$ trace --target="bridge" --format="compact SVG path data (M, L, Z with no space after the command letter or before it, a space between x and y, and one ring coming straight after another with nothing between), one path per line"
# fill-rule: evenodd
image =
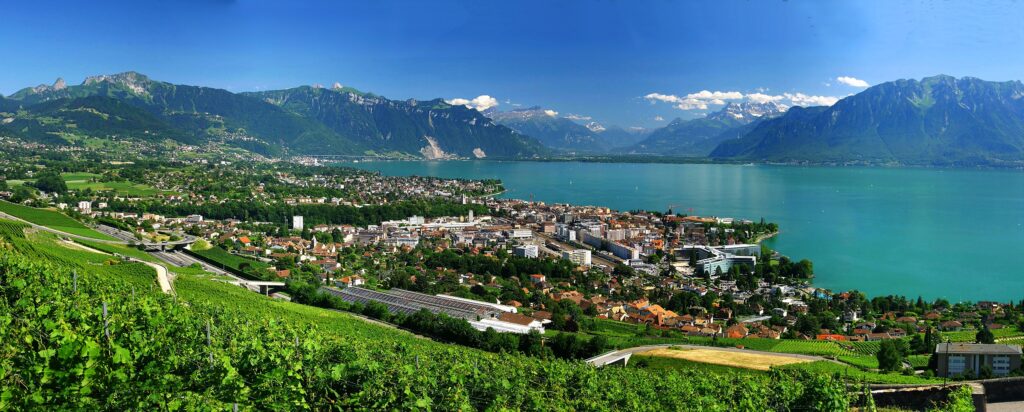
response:
M127 244L137 244L143 247L147 251L157 252L162 251L179 250L195 242L198 238L186 234L183 239L175 241L157 242L139 241L133 233L122 230L109 226L100 224L95 229L98 231L118 239Z
M286 285L284 282L264 281L254 281L239 279L228 281L228 283L240 286L242 286L254 291L258 290L260 294L267 296L271 295L273 291L279 291L284 289Z
M623 366L627 366L633 352L627 351L620 351L616 350L584 360L586 363L598 367L609 365L621 364Z

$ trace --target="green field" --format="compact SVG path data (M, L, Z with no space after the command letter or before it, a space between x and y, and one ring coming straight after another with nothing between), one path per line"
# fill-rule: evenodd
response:
M211 247L213 248L199 251L193 250L191 252L209 260L224 268L230 268L239 271L249 273L253 272L258 273L264 272L271 267L269 264L253 259L232 254L225 250L219 247Z
M158 190L147 184L122 181L113 181L105 182L97 181L104 176L98 174L85 172L67 172L61 174L69 190L81 190L90 189L94 191L113 191L120 195L144 197L168 192ZM8 184L12 186L17 186L34 180L28 179L26 180L9 180Z
M0 201L0 212L6 213L10 215L38 225L50 228L72 234L102 240L119 240L112 237L96 231L87 227L81 223L62 213L56 210L34 208L11 203L4 201Z

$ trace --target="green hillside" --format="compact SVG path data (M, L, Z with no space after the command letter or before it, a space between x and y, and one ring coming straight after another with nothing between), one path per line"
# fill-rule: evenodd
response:
M96 231L87 227L81 223L62 213L56 210L42 209L34 208L4 201L0 201L0 212L4 213L34 224L47 227L64 232L96 239L105 240L118 240L110 236Z
M180 274L174 282L177 296L166 296L153 287L153 270L138 264L99 263L105 255L65 248L41 234L26 235L23 225L4 221L0 225L0 342L0 410L48 408L102 410L168 410L253 409L364 409L519 410L761 410L809 407L819 410L845 410L849 401L843 385L829 376L796 371L777 371L762 375L710 374L699 371L649 371L630 368L594 368L580 363L485 352L437 343L340 313L273 300L203 276Z

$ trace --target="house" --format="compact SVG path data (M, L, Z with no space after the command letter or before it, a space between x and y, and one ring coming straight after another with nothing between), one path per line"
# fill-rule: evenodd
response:
M531 283L535 284L539 284L544 282L547 280L546 279L545 275L541 274L532 274L531 276L530 274L530 279Z
M541 333L545 332L541 320L535 319L535 318L516 313L501 312L496 320L503 322L510 323L524 327L530 330L536 330Z
M336 285L343 287L350 287L361 286L365 284L365 279L357 275L352 275L343 277L335 282Z
M738 323L726 329L725 333L725 337L730 338L737 339L746 337L748 330L742 323Z
M943 331L958 331L962 329L964 325L960 322L955 320L951 320L940 323L939 329Z
M979 377L984 367L990 368L993 376L1007 376L1013 371L1021 368L1022 349L1017 346L998 344L948 343L938 343L934 352L937 358L937 368L936 375L944 377L952 377L964 375Z

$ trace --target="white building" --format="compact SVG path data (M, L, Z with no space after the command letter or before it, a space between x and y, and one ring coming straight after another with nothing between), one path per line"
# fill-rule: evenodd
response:
M562 251L562 258L570 261L577 265L586 266L592 265L592 260L591 251L583 249L579 249L571 251Z
M303 216L301 216L295 215L297 216L293 216L293 222L292 229L295 230L302 230L304 227Z
M91 201L81 201L79 202L78 203L78 210L82 213L90 213L91 211L91 205L92 205Z
M513 254L516 256L531 258L539 258L539 249L537 245L522 245L514 248Z
M529 229L512 229L510 235L510 237L514 239L528 239L533 237L532 231Z

